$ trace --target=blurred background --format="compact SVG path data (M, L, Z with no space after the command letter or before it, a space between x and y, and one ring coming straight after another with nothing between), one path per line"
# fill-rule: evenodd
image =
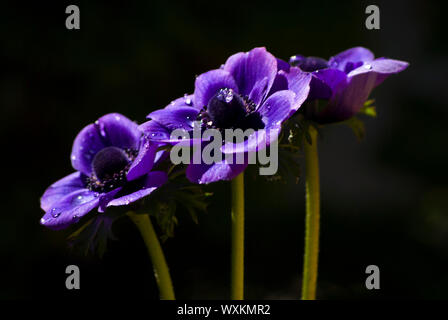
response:
M38 199L50 184L73 171L69 157L74 137L86 125L106 113L118 112L142 123L148 113L193 90L194 76L220 66L230 54L264 45L274 55L285 59L296 53L327 58L352 46L367 46L378 56L386 56L411 62L406 72L391 77L372 93L378 113L378 119L365 119L366 137L360 143L346 126L327 126L319 144L322 194L321 241L318 299L448 299L448 173L446 169L448 131L446 127L448 92L445 87L448 71L446 25L447 4L427 1L278 1L209 1L140 1L124 3L76 1L54 4L40 2L5 4L0 13L0 81L2 180L2 204L0 216L0 299L76 297L101 298L116 297L157 299L158 295L149 258L139 235L131 222L123 219L116 223L113 230L118 240L111 242L104 257L85 256L68 248L66 238L74 230L52 231L39 225L42 214ZM246 298L251 299L299 299L302 267L304 212L304 182L272 185L260 179L246 178ZM230 240L230 185L223 182L208 186L207 190L214 193L208 213L201 215L197 226L182 209L178 213L179 224L174 237L163 244L179 299L225 299L229 298ZM81 290L68 291L65 287L65 269L71 263L81 268ZM365 290L365 268L371 264L379 265L381 272L381 290ZM67 30L65 9L68 4L78 4L81 14L81 30ZM381 30L365 29L365 7L370 4L379 5Z

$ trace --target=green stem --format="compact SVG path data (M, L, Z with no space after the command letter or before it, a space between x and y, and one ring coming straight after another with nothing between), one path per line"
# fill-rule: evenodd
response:
M136 214L133 212L128 212L127 214L135 224L139 230L142 236L146 246L153 265L154 274L159 290L161 300L175 300L175 297L172 283L168 267L161 247L155 231L148 214Z
M316 287L318 268L319 234L320 212L320 199L319 170L317 144L317 131L314 127L310 126L309 131L311 139L311 145L305 140L304 145L306 172L306 207L305 240L302 295L302 300L314 300L316 295Z
M232 238L231 271L231 300L244 300L244 172L234 178L231 183L232 195Z

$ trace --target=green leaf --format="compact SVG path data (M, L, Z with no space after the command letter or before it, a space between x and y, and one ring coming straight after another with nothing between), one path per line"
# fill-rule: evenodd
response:
M151 210L151 214L155 217L160 228L163 232L161 236L162 242L169 238L174 236L174 228L179 223L175 215L177 203L171 199L165 202L159 201L155 202L156 208Z
M360 109L359 113L362 114L372 117L376 117L377 115L376 111L376 107L371 104L373 104L375 100L373 99L369 100L367 100L364 104L364 106Z
M357 117L353 117L345 121L341 122L341 124L344 124L350 127L353 131L355 135L359 141L363 139L365 135L365 127L363 121L357 118Z
M107 247L108 240L116 240L112 232L112 224L117 218L117 216L105 214L98 214L89 220L75 231L67 237L68 243L71 248L76 250L80 250L83 254L88 255L89 253L96 254L101 258L105 254Z
M311 138L308 132L308 128L312 125L315 126L315 124L305 119L302 114L298 114L293 117L283 124L282 133L287 133L279 137L278 162L278 169L275 175L269 176L263 176L263 178L270 182L279 182L286 183L290 182L297 183L300 177L301 173L300 165L301 151L303 148L304 141L311 141Z
M206 212L208 204L207 198L213 194L204 192L203 187L198 185L193 185L186 180L185 176L181 175L174 173L176 177L167 184L158 189L150 196L136 213L149 213L156 218L158 224L162 232L162 239L164 240L174 236L174 230L178 222L176 215L179 207L185 208L195 223L198 223L198 217L200 212Z
M180 188L175 192L174 196L177 202L181 205L186 208L194 222L198 224L198 212L206 212L208 204L205 200L205 198L210 195L202 191L202 187L191 185L193 186L187 186Z
M281 182L285 183L289 182L298 183L301 174L300 163L301 154L300 150L297 146L291 145L280 145L278 151L279 155L278 162L279 163L277 173L271 176L264 176L267 181L274 182Z
M313 124L309 121L307 121L300 113L287 121L283 126L282 132L285 131L289 133L287 139L279 139L281 144L288 144L296 146L301 149L304 140L310 142L311 138L308 132L308 127Z

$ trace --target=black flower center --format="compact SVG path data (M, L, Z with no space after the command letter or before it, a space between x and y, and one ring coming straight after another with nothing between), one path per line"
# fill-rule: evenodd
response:
M255 111L256 105L250 99L239 94L228 88L224 88L217 91L217 93L209 100L208 104L199 115L198 117L205 125L207 127L222 129L234 129L239 128L244 130L251 128L256 130L265 127L258 112Z
M226 88L224 89L220 89L210 100L207 106L207 111L211 119L216 126L220 128L230 128L234 126L243 120L246 114L246 106L244 100L231 89Z
M128 164L129 160L126 154L122 149L115 147L106 147L97 153L94 158L92 164L92 168L95 175L100 181L107 179L111 177L115 174L123 170Z
M126 181L126 174L132 161L135 157L137 152L134 150L125 150L111 146L103 149L96 154L92 162L92 168L93 174L88 179L88 188L93 191L106 192L123 185Z
M302 70L307 72L311 72L326 68L328 67L328 62L324 59L317 57L306 57L298 55L294 56L292 56L289 61L292 66L296 66L300 68Z

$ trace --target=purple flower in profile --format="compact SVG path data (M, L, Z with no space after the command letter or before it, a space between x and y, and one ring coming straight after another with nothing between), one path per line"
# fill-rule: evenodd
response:
M75 223L92 210L98 208L98 212L104 212L107 207L128 205L148 195L167 181L166 173L159 171L150 171L160 156L157 152L158 144L151 142L144 138L137 124L120 114L114 113L99 118L94 124L90 124L80 131L75 139L72 150L71 157L72 166L77 171L63 178L52 185L47 189L41 199L41 207L45 212L40 224L53 229L63 229Z
M196 78L194 94L185 96L174 101L164 109L158 110L147 116L153 120L143 124L140 128L152 139L161 139L165 142L175 143L179 140L169 141L169 133L175 129L193 130L193 122L200 121L201 130L210 129L216 129L222 132L227 129L255 130L244 142L235 143L229 141L224 143L221 149L222 153L228 155L244 154L257 151L276 139L282 123L298 110L307 97L310 87L311 75L296 68L291 68L287 71L280 67L277 59L264 48L256 48L246 53L240 52L229 57L224 65L219 69L212 70L202 74ZM189 164L186 173L189 180L196 183L209 183L221 180L231 180L243 171L248 165L247 161L241 164L228 162L225 158L221 162L210 164Z
M302 70L312 74L311 88L308 101L319 99L328 100L326 107L322 110L307 106L305 115L311 119L321 123L328 123L346 120L354 115L360 110L374 88L383 82L389 75L401 72L408 66L407 62L397 60L382 58L375 59L373 53L368 49L361 47L355 47L340 53L332 57L327 61L321 58L315 57L305 57L300 55L292 56L289 63L293 66L298 66Z

